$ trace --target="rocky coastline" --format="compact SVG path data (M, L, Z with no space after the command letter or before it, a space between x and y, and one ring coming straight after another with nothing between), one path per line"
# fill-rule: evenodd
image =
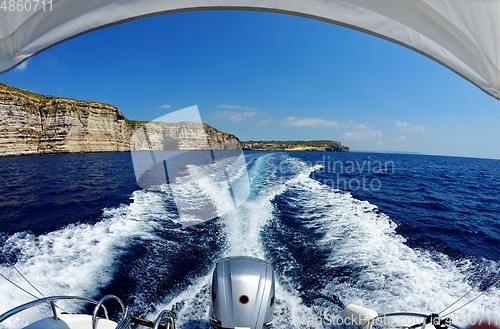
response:
M240 141L236 136L222 132L208 125L202 125L208 142L200 144L197 140L189 137L192 130L189 123L168 124L168 128L161 128L156 124L146 123L128 120L120 110L114 106L108 104L47 96L34 93L16 88L0 83L0 156L9 156L41 154L130 151L130 138L136 130L147 124L151 128L156 126L156 130L167 129L173 139L183 136L184 143L179 149L194 150L192 149L235 150L241 149ZM162 146L156 145L151 145L157 149Z
M311 141L247 141L241 142L244 150L278 151L312 151L319 152L317 151L334 152L349 152L349 147L342 145L341 142L336 141L332 140L313 140Z
M131 146L137 150L165 150L171 147L181 150L253 150L276 151L319 151L348 152L349 148L336 141L329 140L311 141L241 141L235 136L218 130L206 124L199 124L187 122L179 123L165 123L145 122L128 120L118 108L108 104L42 95L23 90L0 83L0 156L95 152L122 152L131 151ZM170 140L181 142L176 145L166 145L165 136ZM137 133L145 135L143 139L134 143L134 137Z

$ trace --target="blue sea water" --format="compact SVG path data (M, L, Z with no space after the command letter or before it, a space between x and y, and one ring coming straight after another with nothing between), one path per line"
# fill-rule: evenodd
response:
M327 328L326 314L339 315L344 304L357 303L376 309L381 313L394 311L439 312L469 290L470 299L484 292L481 298L453 314L455 322L467 323L479 318L499 319L500 203L500 160L413 155L313 152L246 152L245 156L251 190L250 197L237 209L201 224L184 228L178 222L178 214L172 192L164 186L142 189L136 184L130 153L73 154L0 158L0 273L28 289L12 265L26 276L47 295L66 294L97 297L110 292L123 298L133 313L151 317L165 307L173 310L182 328L208 328L209 283L211 271L218 258L229 255L250 255L265 258L275 266L278 281L275 328ZM29 296L0 278L0 313L29 300ZM214 205L228 202L226 194L220 193L217 182L205 182L199 189ZM7 326L18 327L22 320L14 319Z

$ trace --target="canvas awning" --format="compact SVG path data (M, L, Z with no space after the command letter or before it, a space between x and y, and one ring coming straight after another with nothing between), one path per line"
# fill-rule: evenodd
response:
M399 43L431 58L452 70L494 97L500 100L500 0L82 0L45 0L45 9L40 1L14 1L22 5L17 8L1 8L0 13L0 73L8 70L35 54L72 37L114 24L157 14L184 11L208 9L233 9L274 11L319 19L356 29ZM31 3L31 10L24 6L27 2ZM39 4L37 10L33 10L35 3Z

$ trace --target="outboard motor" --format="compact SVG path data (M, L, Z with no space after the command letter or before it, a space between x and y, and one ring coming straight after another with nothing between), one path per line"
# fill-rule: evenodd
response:
M275 291L275 285L274 272L271 264L261 259L250 257L229 257L220 260L217 264L213 274L212 285L212 302L210 312L212 326L215 328L247 328L256 329L269 328L272 323L274 315Z

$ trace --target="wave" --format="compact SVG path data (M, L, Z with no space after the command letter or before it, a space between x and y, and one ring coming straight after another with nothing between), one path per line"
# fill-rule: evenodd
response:
M225 246L221 257L241 255L265 258L266 253L261 238L261 232L264 226L273 218L274 206L272 202L276 196L281 194L287 189L287 185L294 180L301 180L310 175L316 168L310 168L289 158L280 159L281 166L276 165L275 155L268 154L255 159L249 172L250 185L252 189L249 199L243 204L232 211L220 213L218 220L222 227L225 238ZM173 311L181 328L210 328L209 320L210 288L211 273L204 273L196 278L193 283L175 296L170 296L163 302L158 303L153 311L147 317L151 319L163 309L168 309ZM287 278L281 278L276 285L276 314L274 327L279 328L301 327L304 317L314 318L314 312L302 302L298 292L292 285L283 285ZM211 191L212 199L218 203L225 204L229 202L227 194L222 192ZM205 188L217 186L215 182L203 181Z
M333 189L311 178L311 174L321 168L282 153L248 156L250 187L249 198L237 207L230 207L233 202L231 195L220 188L219 176L197 179L188 194L203 190L202 199L215 205L216 220L183 229L171 191L164 186L133 192L132 204L106 209L96 224L72 224L62 229L38 237L25 232L6 237L2 250L19 270L47 295L66 294L97 296L118 277L135 282L126 294L133 311L153 319L160 310L169 309L174 311L181 328L209 328L208 314L211 271L218 257L244 255L266 258L272 262L277 272L275 328L323 328L327 315L338 315L342 304L355 303L376 309L380 313L395 311L437 312L446 307L471 288L471 297L477 296L484 288L478 288L478 277L497 272L498 264L491 261L473 265L470 260L452 261L443 254L408 247L403 236L396 234L396 224L373 204L353 198L350 194ZM455 322L466 323L481 317L493 318L499 314L498 289L494 286L481 298L453 315ZM0 281L0 313L31 299L4 281ZM20 278L8 264L2 264L0 272L24 286ZM9 329L21 327L19 317L7 323ZM198 169L192 166L188 172L196 176ZM127 258L130 263L124 267L121 258ZM186 270L193 261L201 264ZM24 321L34 318L38 314L30 314Z
M133 193L131 204L104 210L101 220L94 224L72 224L62 229L37 237L27 232L17 233L7 238L2 248L2 254L13 254L15 259L12 263L0 265L0 273L37 295L22 279L11 265L13 265L47 296L52 295L66 295L97 296L102 288L111 282L116 272L116 261L136 240L155 240L154 229L160 225L161 220L169 220L172 216L164 207L165 196L151 191L137 191ZM0 314L33 298L14 287L5 280L0 280ZM18 328L46 311L38 309L30 314L12 318L3 323L9 328Z
M396 224L386 215L378 210L377 206L353 198L351 194L335 190L309 177L292 183L285 198L289 207L287 215L282 221L290 220L290 213L300 227L308 229L308 236L317 238L313 244L319 253L326 254L322 268L325 273L336 273L336 277L321 278L324 287L315 293L321 296L328 296L340 300L345 304L353 303L376 309L379 314L398 311L408 311L424 313L439 312L471 289L470 299L484 292L480 284L481 278L489 278L498 274L498 263L484 259L480 264L473 264L471 260L452 261L445 254L407 247L404 236L396 234ZM455 322L461 324L472 323L479 318L492 320L498 323L499 305L498 301L499 289L492 286L481 298L452 315ZM289 271L298 271L302 264L294 265Z

